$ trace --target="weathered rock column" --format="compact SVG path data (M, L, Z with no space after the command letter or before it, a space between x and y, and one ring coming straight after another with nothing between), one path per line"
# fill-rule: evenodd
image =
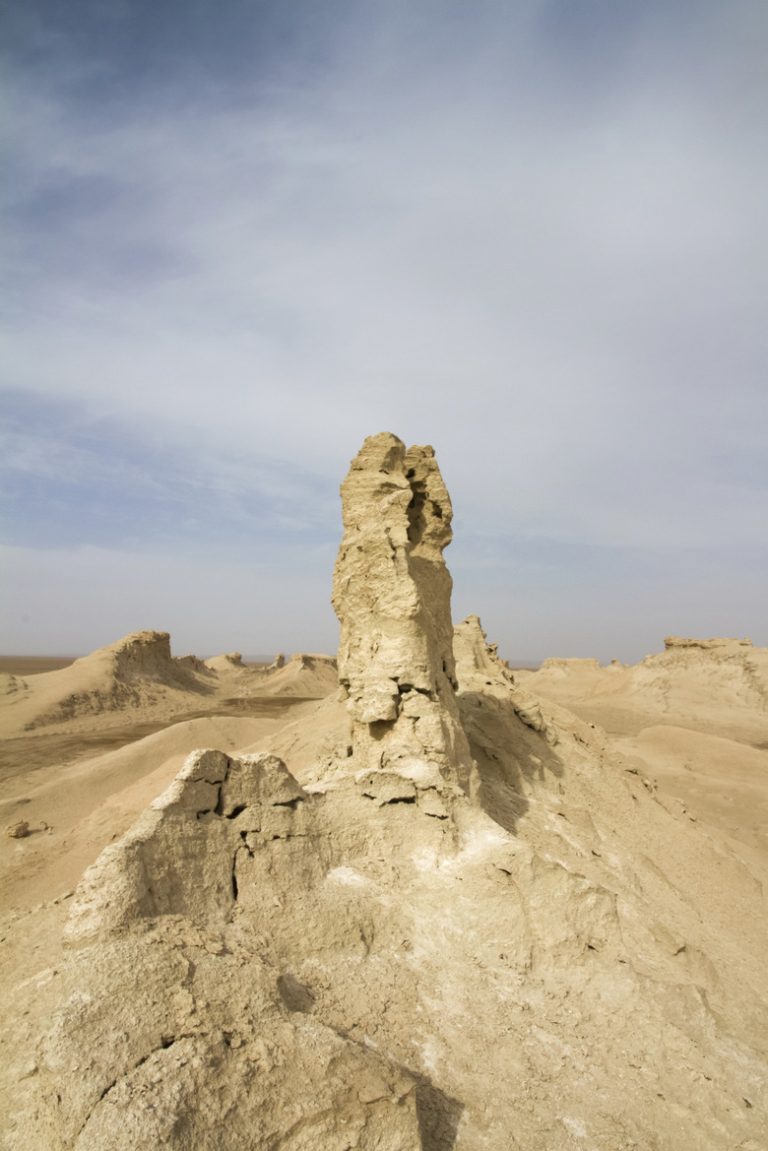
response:
M360 769L393 771L419 783L452 782L467 790L472 760L458 714L450 601L452 581L441 553L451 541L452 504L430 446L408 448L393 434L383 433L366 439L341 488L344 532L334 573L333 605L340 622L339 680L349 697L353 752Z

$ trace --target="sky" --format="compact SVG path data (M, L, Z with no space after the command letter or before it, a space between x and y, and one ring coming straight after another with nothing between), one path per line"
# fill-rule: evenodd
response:
M3 6L0 69L6 179L1 189L2 353L0 360L0 652L83 654L142 627L170 630L174 653L334 651L338 627L330 605L331 574L341 532L338 486L365 436L384 430L434 447L454 504L454 542L445 554L454 579L454 618L476 612L505 657L522 661L562 655L634 660L662 647L664 634L739 635L768 646L768 196L768 7L760 0L472 0L163 0L29 0Z

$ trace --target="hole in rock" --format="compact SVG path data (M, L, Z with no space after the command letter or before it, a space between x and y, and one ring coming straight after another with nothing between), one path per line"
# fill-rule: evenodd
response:
M422 539L426 526L426 520L424 514L424 508L426 501L426 496L422 485L413 484L413 496L407 508L407 512L409 524L407 532L409 543L418 544Z
M396 720L378 720L369 724L369 730L372 738L378 741L382 739L394 726Z
M286 973L279 976L277 980L278 993L287 1009L292 1012L311 1013L314 1007L315 996L311 990L303 984L290 973Z

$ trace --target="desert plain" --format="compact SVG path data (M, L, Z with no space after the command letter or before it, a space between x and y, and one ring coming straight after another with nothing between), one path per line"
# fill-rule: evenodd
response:
M367 439L343 485L344 531L332 587L341 632L338 656L301 653L266 665L229 653L210 659L172 655L169 634L144 630L52 670L6 660L0 678L2 1052L0 1093L5 1150L99 1151L156 1147L218 1151L762 1151L768 1143L768 651L743 638L669 638L637 665L552 657L535 670L510 667L488 642L477 615L453 625L444 549L451 539L451 506L433 454L385 434Z

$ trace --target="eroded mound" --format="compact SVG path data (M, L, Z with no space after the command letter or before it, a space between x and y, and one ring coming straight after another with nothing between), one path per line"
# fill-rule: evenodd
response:
M597 660L569 659L546 659L537 672L518 672L518 678L538 694L545 695L618 732L638 730L642 726L672 717L686 719L698 729L726 735L735 730L734 711L738 712L738 731L748 731L755 742L768 739L768 649L753 647L749 640L723 639L698 640L667 637L664 652L648 656L638 664L626 666L616 662L602 667Z
M35 729L108 713L150 708L181 696L204 695L211 691L211 672L198 661L191 661L188 657L178 660L171 656L169 633L141 630L75 661L66 668L17 680L13 694L4 701L3 727L9 732Z
M264 693L310 699L320 699L338 690L338 676L336 659L320 654L297 653L287 661L278 659L268 670L263 686Z

